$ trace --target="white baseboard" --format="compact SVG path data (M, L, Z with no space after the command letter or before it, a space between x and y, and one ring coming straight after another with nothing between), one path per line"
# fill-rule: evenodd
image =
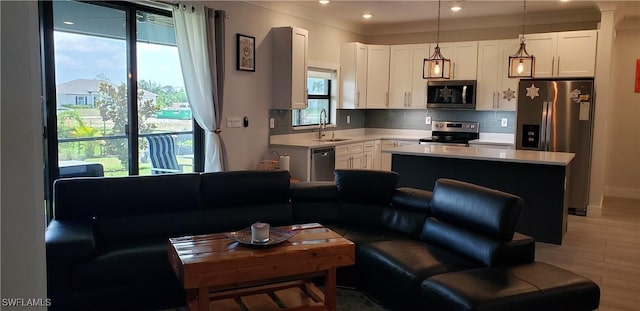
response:
M640 189L636 188L632 188L612 187L609 186L605 187L605 196L624 198L635 199L640 199Z

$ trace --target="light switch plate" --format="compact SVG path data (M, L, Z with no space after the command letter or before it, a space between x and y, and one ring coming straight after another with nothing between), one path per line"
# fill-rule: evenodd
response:
M506 118L501 118L501 126L503 127L507 127L508 125L508 119Z
M425 123L426 125L430 125L432 122L430 115L429 117L428 115L425 119Z
M269 122L269 126L272 130L275 126L275 120L274 118L270 118Z
M228 117L227 120L227 128L238 128L242 127L242 118L240 117Z
M349 124L350 124L351 120L351 119L350 115L347 115L346 118L346 123Z

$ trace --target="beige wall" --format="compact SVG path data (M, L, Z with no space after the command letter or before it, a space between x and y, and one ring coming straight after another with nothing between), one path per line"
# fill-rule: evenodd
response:
M223 122L221 135L227 151L229 170L257 169L259 160L270 156L268 152L268 113L271 103L271 48L270 29L274 27L293 26L309 30L309 60L313 62L339 64L340 43L351 41L362 41L361 36L336 28L324 25L245 3L235 2L221 2L215 1L206 4L210 7L219 10L225 10L230 17L226 22L226 66L223 120L229 117L238 117L249 116L249 128L226 128L226 121ZM256 37L256 72L236 71L236 37L238 33Z
M41 97L41 72L39 56L38 11L37 2L31 1L18 2L10 1L1 1L2 56L1 65L2 69L1 118L1 212L1 288L2 298L46 299L46 277L44 236L45 228L44 220L43 190L44 186L43 171ZM46 310L46 308L1 307L2 310Z
M613 101L610 101L607 132L608 142L608 158L606 166L606 183L605 195L640 198L640 93L635 93L634 88L636 60L640 59L640 29L619 29L616 33L613 49L613 56L612 69L614 73L614 80L612 84Z

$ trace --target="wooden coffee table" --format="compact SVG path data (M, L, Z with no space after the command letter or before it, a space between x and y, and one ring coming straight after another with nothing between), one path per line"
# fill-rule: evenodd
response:
M320 224L305 224L276 228L297 231L296 235L284 242L270 247L262 248L247 247L227 237L222 233L174 238L169 240L169 261L175 273L185 289L189 310L238 310L242 310L241 304L249 310L279 310L283 308L301 310L336 310L336 268L355 264L355 247L353 243ZM325 276L325 289L323 293L309 279L317 276Z

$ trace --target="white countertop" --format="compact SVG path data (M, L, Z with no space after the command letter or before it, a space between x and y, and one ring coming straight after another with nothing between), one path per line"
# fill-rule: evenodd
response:
M574 153L534 151L528 150L497 149L489 148L465 147L438 145L409 145L381 151L387 153L407 155L454 158L463 159L484 160L508 162L567 166L575 155Z
M361 142L364 141L385 139L386 140L413 140L417 143L420 138L431 136L431 131L404 130L400 131L378 131L348 130L336 131L334 136L332 129L325 130L323 139L318 139L317 132L300 134L276 135L270 137L270 146L282 146L293 147L312 148L327 147ZM334 139L346 139L339 141L331 141L332 137Z

